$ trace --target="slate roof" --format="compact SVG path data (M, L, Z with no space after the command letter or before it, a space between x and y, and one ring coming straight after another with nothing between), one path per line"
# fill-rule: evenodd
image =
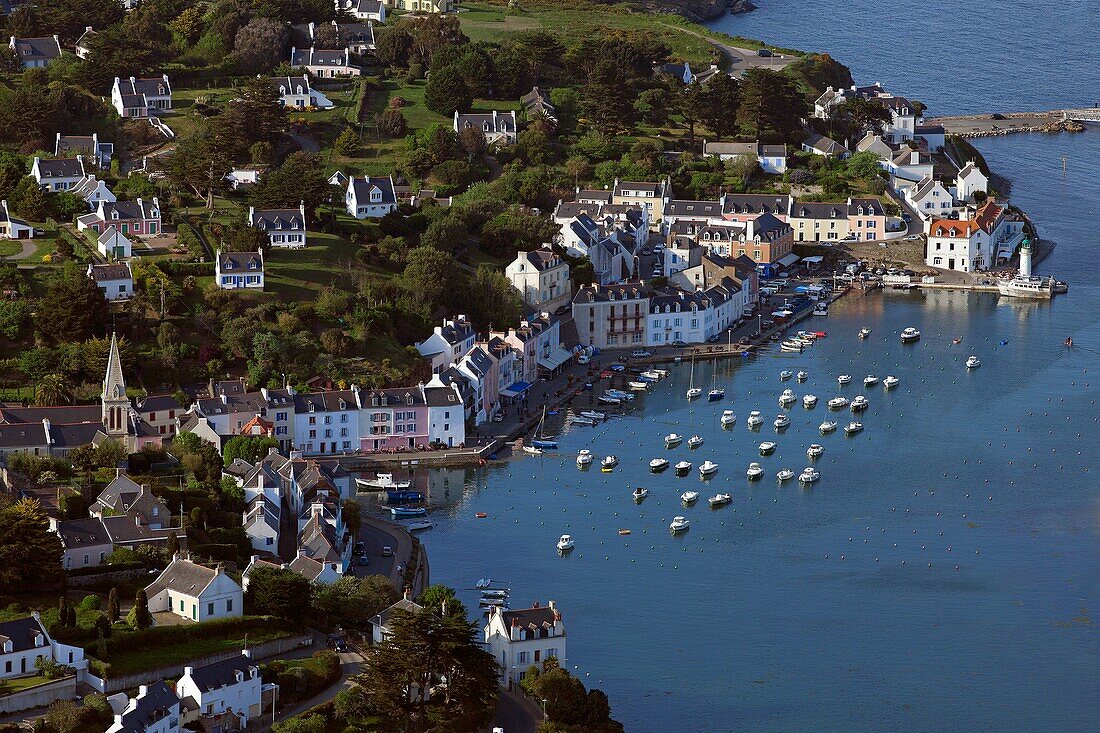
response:
M383 627L388 626L389 621L395 612L400 610L408 613L415 614L423 610L423 607L410 599L402 598L371 619L372 625Z
M610 302L645 299L649 298L652 292L648 287L635 283L598 286L590 285L581 288L574 299L573 303L582 303Z
M304 555L298 555L295 559L290 562L288 566L289 569L311 581L315 580L325 569L325 563L319 561L311 557Z
M349 66L347 55L345 49L320 49L312 48L294 49L291 58L291 66L311 66L342 67Z
M623 190L628 190L632 192L647 192L656 195L662 190L662 184L657 182L647 182L619 181L614 189L614 195L619 196L623 195Z
M191 669L191 679L202 692L218 689L223 686L235 684L237 682L236 673L241 672L247 680L250 676L250 669L258 669L250 658L242 654L239 656Z
M67 423L88 422L101 423L102 417L102 407L98 405L78 405L47 407L40 407L34 406L28 407L0 405L0 424L41 424L43 419L48 419L52 423Z
M276 230L305 231L305 225L301 211L297 209L272 209L264 210L258 209L253 211L252 220L248 223L262 230Z
M759 155L760 145L756 142L712 142L706 141L704 147L704 154L715 155L749 155L754 157Z
M23 62L34 61L48 61L59 57L61 53L60 46L57 37L40 37L36 38L14 38L16 53Z
M0 645L5 640L11 640L13 652L24 651L35 647L35 639L39 636L43 636L42 628L37 620L32 615L23 618L0 623Z
M83 162L80 158L55 158L51 159L39 159L38 164L38 169L42 178L62 178L83 177L85 173Z
M112 263L110 264L96 264L91 266L91 276L94 281L101 282L120 280L131 280L133 276L127 263Z
M591 189L587 189L578 191L576 197L578 201L591 201L608 204L612 202L613 192L609 190Z
M135 707L130 711L129 706L122 716L122 726L118 733L144 733L146 727L164 718L173 707L179 704L179 699L174 691L162 679L147 686L147 693L143 696L136 698L131 698L131 702Z
M159 219L159 215L155 214L150 202L140 199L129 201L101 202L104 215L104 221L148 219ZM115 212L119 213L117 219L111 215Z
M349 183L352 187L357 201L362 204L375 203L381 203L385 204L396 203L397 199L391 177L379 177L367 176L362 178L352 177ZM371 192L376 189L381 195L381 201L371 201Z
M522 629L530 631L539 636L548 636L550 630L554 625L557 612L553 608L540 606L526 609L506 610L501 613L506 629L515 625ZM559 635L564 635L563 629Z
M884 216L885 212L879 199L872 197L867 198L852 198L849 202L848 211L850 215L858 215L859 211L859 207L863 206L864 215Z
M281 95L293 94L298 95L309 94L310 88L308 78L304 76L271 77L271 82L279 91Z
M355 394L352 390L335 390L315 393L300 393L294 396L295 410L297 414L311 411L309 406L313 407L313 412L325 412L357 409Z
M181 410L183 407L174 395L166 394L162 395L151 395L144 398L138 403L137 408L141 413L168 410Z
M199 596L204 589L213 581L217 574L217 570L183 559L176 559L161 573L155 581L146 588L147 595L151 597L166 589L171 590L191 596Z
M66 548L71 550L82 547L97 546L110 544L110 538L101 520L94 518L85 518L58 522L58 533L61 537Z
M138 97L142 96L151 97L171 96L171 85L166 78L155 77L151 78L119 79L119 85L120 91L124 97L130 95Z
M263 270L263 264L262 255L256 252L219 252L219 268L224 271L235 270Z
M106 437L101 423L91 423L59 424L51 423L50 432L54 448L74 448L79 446L97 442L98 436Z
M759 236L764 239L771 240L777 239L792 230L790 225L780 220L773 215L765 213L761 215L754 220L752 229L754 236Z
M424 390L425 403L430 407L462 406L457 396L451 388L447 387L432 387L426 386Z
M551 250L547 249L537 249L526 253L528 261L539 271L543 271L555 267L561 266L564 262L558 255Z
M96 502L106 507L119 512L125 512L141 492L142 486L131 479L128 475L120 473L116 478L111 481L98 496Z
M342 23L337 26L338 39L341 45L346 48L351 45L361 45L359 44L371 45L375 45L375 37L374 28L372 23ZM379 1L372 5L382 5Z
M0 426L0 448L15 448L45 446L47 442L45 428L43 424L22 424L10 426Z
M803 144L808 147L815 149L826 155L838 155L847 152L847 148L828 137L815 133L810 133Z
M783 215L787 215L790 202L789 196L783 196L764 194L725 194L723 198L723 213L746 214L756 214L769 213Z
M684 216L721 217L723 207L721 201L705 201L671 200L665 206L665 217L670 218L674 216Z
M800 218L825 219L848 219L848 208L846 204L821 202L797 201L793 204L790 216Z

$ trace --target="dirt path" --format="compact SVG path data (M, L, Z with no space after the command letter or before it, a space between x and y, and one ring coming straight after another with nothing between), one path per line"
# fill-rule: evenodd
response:
M726 56L729 62L729 71L738 75L751 68L758 67L780 70L795 60L795 57L776 53L772 56L759 56L755 50L738 47L718 42L702 33L672 25L660 23L663 27L698 37L710 43Z

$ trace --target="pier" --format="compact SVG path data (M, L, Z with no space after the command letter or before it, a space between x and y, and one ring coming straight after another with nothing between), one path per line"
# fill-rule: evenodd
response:
M1086 125L1100 125L1100 108L1083 108L1079 109L1065 109L1042 112L1016 112L997 114L993 113L929 118L926 124L937 124L943 126L947 134L965 137L980 137L997 136L1025 132L1042 132L1083 131Z

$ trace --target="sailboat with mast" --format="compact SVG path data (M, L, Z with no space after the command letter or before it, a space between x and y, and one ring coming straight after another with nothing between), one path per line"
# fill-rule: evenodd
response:
M531 446L542 450L558 448L558 443L555 437L551 436L544 436L543 431L544 423L546 415L546 408L544 404L542 415L536 430L535 435L531 442Z
M687 400L692 400L701 396L703 392L701 388L694 386L694 355L692 355L691 368L689 383L689 387L686 393Z
M708 393L708 402L722 401L725 397L725 390L719 387L715 387L714 382L717 370L717 358L714 361L714 367L712 373L712 382L710 391Z

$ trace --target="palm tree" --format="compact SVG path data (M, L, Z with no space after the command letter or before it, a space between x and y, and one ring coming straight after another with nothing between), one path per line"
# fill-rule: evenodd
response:
M36 388L36 404L40 406L55 406L72 403L72 398L71 388L67 380L63 375L55 373L45 375L38 384Z

